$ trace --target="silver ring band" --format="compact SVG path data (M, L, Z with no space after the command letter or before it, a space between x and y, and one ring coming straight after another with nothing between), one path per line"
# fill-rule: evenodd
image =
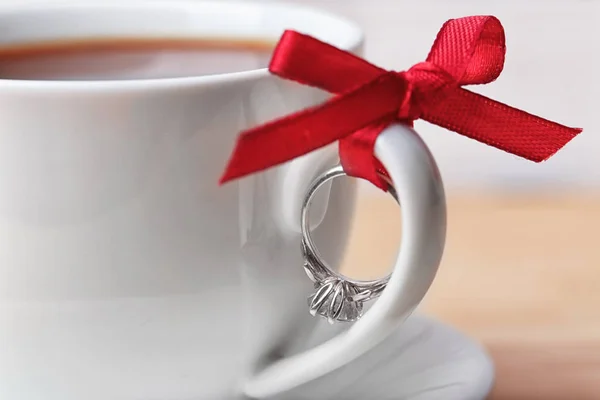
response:
M321 186L327 182L338 177L347 176L342 167L338 165L326 171L315 179L310 186L302 205L301 216L302 250L305 271L310 279L314 282L316 291L308 298L309 310L312 315L319 315L325 318L331 323L338 321L350 322L358 320L362 315L364 302L378 297L384 290L389 280L389 276L381 279L366 281L358 281L347 278L329 267L320 255L310 235L309 216L309 208L316 193ZM386 177L381 175L388 183L388 191L398 203L397 194L393 185Z

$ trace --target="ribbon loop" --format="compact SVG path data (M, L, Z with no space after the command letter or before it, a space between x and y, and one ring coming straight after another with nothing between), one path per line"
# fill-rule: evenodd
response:
M503 69L506 51L504 30L499 20L492 16L475 16L471 17L449 20L444 24L439 32L426 60L439 66L447 71L459 85L484 84L489 83L497 79Z
M571 128L546 120L464 89L462 85L490 83L502 72L506 51L504 30L499 20L491 16L473 16L448 21L442 27L426 60L403 72L386 71L356 56L306 35L291 31L286 31L275 49L269 70L275 75L336 94L333 98L321 105L307 109L243 132L239 137L231 159L220 181L222 183L280 164L339 140L340 160L347 174L366 179L386 191L387 185L378 174L386 172L373 154L375 142L379 134L391 123L398 121L410 124L419 118L499 149L536 162L549 158L579 133L581 129Z

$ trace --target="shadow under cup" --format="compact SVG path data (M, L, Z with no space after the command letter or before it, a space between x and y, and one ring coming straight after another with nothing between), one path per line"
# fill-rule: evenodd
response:
M161 79L82 81L0 80L0 356L0 398L15 400L53 400L222 399L234 397L238 383L271 354L298 350L315 321L307 312L306 298L313 288L302 268L299 227L300 195L319 171L335 162L335 146L315 152L309 162L301 159L222 187L216 184L240 130L323 101L326 93L274 78L264 69L227 74ZM363 36L356 26L323 13L285 5L220 2L125 3L121 4L21 6L0 10L0 47L54 40L78 40L88 38L181 38L256 39L276 41L285 28L295 29L360 53ZM315 237L325 257L333 263L341 260L353 207L354 184L346 180L333 184Z

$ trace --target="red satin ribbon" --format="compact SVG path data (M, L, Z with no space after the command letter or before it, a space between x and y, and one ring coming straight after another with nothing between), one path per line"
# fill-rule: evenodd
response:
M319 88L338 95L321 105L307 109L241 133L231 158L220 181L222 183L275 166L339 140L340 160L347 174L366 179L386 191L387 185L377 172L386 172L373 154L376 137L392 122L401 121L409 124L420 118L486 144L536 162L542 161L553 155L582 130L567 127L532 115L462 88L463 85L488 83L496 79L502 71L505 57L505 39L503 27L497 18L490 16L473 16L448 21L442 27L426 60L403 72L387 71L349 53L294 31L286 31L277 45L269 67L270 72L283 78Z

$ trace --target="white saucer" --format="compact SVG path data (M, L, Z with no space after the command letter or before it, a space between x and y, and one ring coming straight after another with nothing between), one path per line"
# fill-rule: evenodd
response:
M482 400L490 393L494 378L494 370L492 361L480 345L456 330L435 320L421 316L413 316L404 323L397 333L369 353L343 368L315 381L295 389L277 398L284 400ZM330 326L325 322L317 329L310 346L320 343L344 329L343 323Z

